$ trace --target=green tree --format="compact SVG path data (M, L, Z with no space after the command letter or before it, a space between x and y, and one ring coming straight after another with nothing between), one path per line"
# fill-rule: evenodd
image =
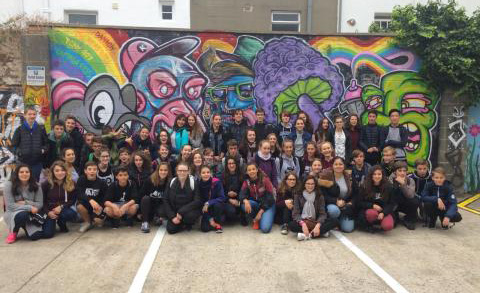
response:
M432 84L442 91L448 88L455 90L457 96L467 96L468 106L480 102L480 10L475 11L472 16L468 16L463 8L459 7L455 0L450 0L447 4L436 1L431 1L424 5L420 4L395 7L392 14L392 22L390 27L394 33L394 42L399 46L415 52L421 58L422 62L420 74Z

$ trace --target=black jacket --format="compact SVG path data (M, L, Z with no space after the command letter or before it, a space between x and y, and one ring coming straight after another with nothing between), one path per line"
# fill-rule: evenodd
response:
M49 168L54 161L61 159L61 151L66 148L74 148L74 143L70 136L67 133L65 136L60 142L60 152L58 152L57 147L57 143L54 139L52 133L48 136L48 145L47 158L45 162L45 167Z
M75 157L76 155L75 164L76 167L80 167L81 158L81 154L84 143L84 139L82 134L76 126L70 133L67 132L69 135L73 143L73 147L75 151Z
M226 142L231 139L235 139L239 144L245 135L246 128L248 127L247 120L243 119L240 124L238 124L234 122L230 125L228 127Z
M373 205L376 204L383 208L383 212L385 216L391 214L394 210L396 206L395 196L394 196L392 187L390 183L388 182L382 193L378 187L373 188L373 194L369 196L365 188L364 187L360 188L358 199L356 202L356 206L361 210L365 210L373 208Z
M47 145L48 145L46 132L44 127L36 122L35 121L31 130L29 126L26 121L22 125L15 130L12 141L12 145L15 149L15 153L18 157L21 162L30 165L35 165L39 163L43 163L47 154Z
M173 219L177 213L183 216L186 213L193 210L200 210L202 204L198 188L198 184L195 184L195 180L189 176L186 180L184 187L182 189L179 181L177 177L173 178L168 187L167 188L165 199L165 213L168 219ZM192 182L195 187L192 188Z
M373 147L377 147L380 151L381 149L381 136L382 128L376 124L372 125L368 124L361 128L360 140L359 143L360 148L365 152L370 148Z

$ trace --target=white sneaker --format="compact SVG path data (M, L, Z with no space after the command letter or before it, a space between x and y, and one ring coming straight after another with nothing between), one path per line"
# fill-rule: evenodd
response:
M323 238L329 238L330 236L330 232L328 231L321 235Z
M300 241L306 240L309 238L303 233L298 233L297 236L297 240Z
M89 230L92 226L91 223L87 222L83 222L85 223L82 223L79 229L80 234L81 233L84 233Z

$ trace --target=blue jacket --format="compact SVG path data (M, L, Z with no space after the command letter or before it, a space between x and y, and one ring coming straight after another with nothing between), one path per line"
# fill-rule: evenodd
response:
M456 215L457 211L457 202L456 197L453 191L453 189L448 181L445 181L442 186L438 186L433 182L427 182L421 196L422 201L425 202L436 203L440 197L444 203L446 208L446 212L445 217L452 218Z
M199 180L199 187L200 197L203 205L207 201L210 207L216 204L224 203L228 200L224 192L223 186L220 180L216 178L212 178L207 181Z
M303 145L304 143L304 149L306 146L306 144L312 140L312 134L308 133L309 132L304 131L302 135ZM295 141L297 137L297 129L296 131L295 127L289 136L289 137L295 144Z

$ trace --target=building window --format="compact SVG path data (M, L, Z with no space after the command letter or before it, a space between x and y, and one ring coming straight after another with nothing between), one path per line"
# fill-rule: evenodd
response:
M375 13L374 18L374 22L379 25L380 28L386 30L388 29L390 25L392 20L392 16L391 13Z
M67 23L72 24L73 24L96 25L98 21L98 12L96 11L65 11L65 12Z
M272 11L272 31L284 31L299 32L300 30L300 13L298 12L276 11Z
M164 20L172 20L173 18L173 14L174 2L172 1L161 1L163 0L159 1L161 17Z

